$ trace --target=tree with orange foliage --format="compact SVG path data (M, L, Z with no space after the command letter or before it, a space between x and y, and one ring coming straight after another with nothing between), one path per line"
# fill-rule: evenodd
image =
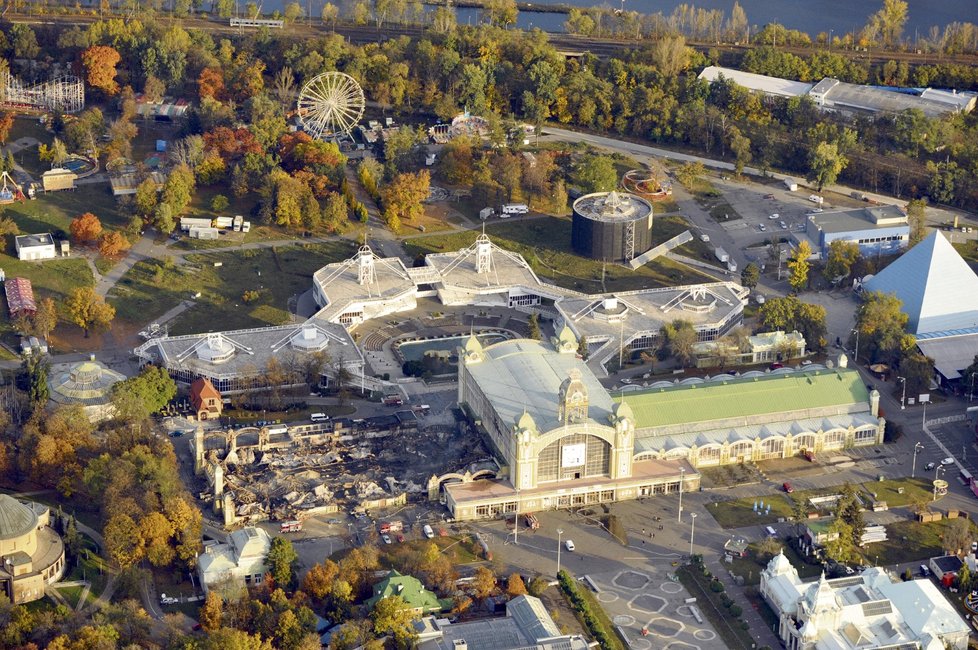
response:
M99 89L109 95L114 95L120 90L115 78L117 73L116 66L121 60L121 56L117 50L110 46L95 45L84 50L81 55L81 61L86 73L86 80L89 85Z
M120 253L129 249L131 245L127 238L119 231L107 231L102 234L99 240L99 253L104 257L113 257L119 255Z
M11 129L14 123L14 117L12 113L8 112L0 113L0 143L5 145Z
M84 214L72 220L69 227L72 240L79 243L85 243L97 241L102 231L102 226L98 217L91 213L84 213Z
M206 152L216 152L227 163L232 163L242 158L249 153L262 153L263 149L254 136L247 128L232 129L227 127L217 127L203 135Z
M226 98L226 94L224 77L222 71L216 68L204 68L201 72L198 78L198 87L199 97L202 99L209 97L220 101Z

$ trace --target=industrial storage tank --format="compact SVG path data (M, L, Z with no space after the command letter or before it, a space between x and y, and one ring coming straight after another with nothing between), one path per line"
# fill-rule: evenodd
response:
M653 211L651 203L640 197L629 193L612 192L588 194L577 199L573 205L572 232L572 248L579 254L593 259L605 261L626 262L644 253L652 247L652 233Z

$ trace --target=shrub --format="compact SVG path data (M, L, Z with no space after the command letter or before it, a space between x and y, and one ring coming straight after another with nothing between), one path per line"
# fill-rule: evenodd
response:
M582 622L602 648L615 648L621 647L611 631L606 628L601 620L592 611L587 601L581 593L579 585L565 570L561 570L558 576L558 581L562 590L566 595L571 604L580 616Z
M229 205L229 201L227 197L220 194L216 194L212 199L210 203L211 209L215 212L221 212L226 209L227 209Z
M732 604L729 608L730 614L735 617L739 617L743 611L741 606L736 604Z
M725 590L724 586L721 582L717 580L713 580L710 584L710 589L715 593L721 593Z
M259 299L259 292L254 290L246 290L242 295L242 301L247 304L253 303Z

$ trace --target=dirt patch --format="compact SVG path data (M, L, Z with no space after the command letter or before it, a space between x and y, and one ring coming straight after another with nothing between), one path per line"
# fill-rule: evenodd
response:
M733 464L710 468L700 468L701 477L701 486L705 489L712 489L733 487L746 484L757 483L764 478L757 466L751 463L743 464Z
M566 600L562 595L558 586L551 586L541 596L541 600L560 630L562 634L579 635L589 638L576 617L573 610L569 607Z

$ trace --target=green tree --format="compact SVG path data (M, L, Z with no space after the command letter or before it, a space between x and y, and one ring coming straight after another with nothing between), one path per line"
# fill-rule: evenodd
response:
M906 394L911 397L924 393L928 393L934 377L934 360L917 351L916 346L909 350L905 350L901 356L900 363L900 371L906 382Z
M698 336L693 325L689 321L678 319L663 326L661 331L665 349L680 362L683 367L688 366L692 360L693 354L693 345L697 342Z
M613 161L610 157L601 155L592 155L584 158L575 168L575 181L584 193L607 192L614 190L618 185L618 174Z
M119 514L110 518L104 526L105 550L109 559L123 569L127 569L143 558L145 551L139 528L134 520L129 515Z
M135 201L136 213L145 219L149 219L153 217L159 198L158 186L152 178L146 178L137 187L135 197Z
M906 206L906 210L910 227L909 246L912 247L922 240L926 235L925 220L927 203L926 199L911 199Z
M373 622L375 633L382 635L388 633L392 635L398 648L402 649L411 647L412 643L416 638L416 633L412 624L414 616L412 611L400 596L395 595L381 599L375 604L370 616Z
M826 263L823 274L828 281L835 283L845 279L850 273L853 266L857 261L860 255L859 247L856 242L838 239L831 241L829 245Z
M729 142L729 147L735 158L735 173L738 175L742 174L745 166L752 161L751 144L750 139L741 133L737 127L731 126L728 134Z
M285 589L291 582L293 571L293 564L297 561L298 556L294 549L291 541L282 537L275 537L272 540L269 552L266 560L271 569L271 572L276 584Z
M323 225L329 232L334 233L343 229L348 217L348 213L347 204L344 198L338 193L331 193L327 199L324 207L322 211L322 221Z
M849 526L852 543L857 547L861 545L862 536L865 530L865 523L856 491L850 483L846 482L840 491L840 496L836 506L836 516L844 521Z
M978 388L978 355L976 355L972 362L964 372L962 376L962 386L967 387L969 397L969 401L972 396L976 394L976 388Z
M908 3L903 0L883 0L882 8L870 17L864 32L869 39L880 43L886 47L892 47L898 43L904 27L908 18Z
M515 0L487 0L482 11L482 16L484 21L491 25L499 27L507 27L516 23L518 16L518 8Z
M171 208L173 216L179 216L189 205L192 199L195 184L193 171L186 165L181 164L174 168L170 173L163 187L161 201Z
M932 161L927 161L926 167L930 177L928 184L928 192L932 202L948 204L954 201L959 184L964 179L965 175L956 162L950 161L936 163Z
M539 324L539 318L537 314L533 312L528 319L528 330L529 328L528 338L535 340L541 340L541 330Z
M760 308L758 313L761 323L765 329L777 331L786 331L791 329L794 325L798 310L799 302L795 295L785 297L773 297L768 299Z
M852 527L841 518L837 517L830 525L827 531L830 539L824 545L826 553L829 557L840 563L848 563L855 562L858 558L857 546L853 542L853 534ZM835 539L831 539L834 535L838 535Z
M752 289L756 287L760 278L760 269L755 263L751 262L743 268L741 275L741 282L742 286Z
M227 197L221 194L216 194L212 199L210 205L212 211L217 212L222 212L229 207L229 201Z
M826 186L834 184L839 175L848 163L848 159L841 154L836 143L819 142L812 151L809 158L809 169L808 180L815 183L819 192Z
M700 162L687 162L682 165L676 173L677 180L686 188L690 188L706 173L705 166Z
M146 419L150 414L158 412L167 404L175 398L177 390L173 380L164 368L147 364L139 374L114 385L112 389L112 402L115 407L117 417L122 420L131 422Z
M45 406L50 396L48 382L48 375L50 367L46 360L41 356L30 356L25 359L24 363L24 367L27 378L28 390L28 396L32 409L39 409Z
M860 352L873 360L892 363L900 353L901 344L909 317L902 310L902 301L893 294L885 294L881 292L864 292L856 312L856 328L859 333Z
M294 23L305 15L302 7L298 2L294 1L287 4L284 11L283 16L287 23Z
M827 342L825 337L827 333L826 318L826 310L822 305L798 302L793 326L804 336L809 349L820 350L824 348Z
M808 259L812 253L811 248L807 241L802 240L792 254L787 263L789 273L788 282L792 289L796 292L800 291L807 286L809 274L810 266Z

